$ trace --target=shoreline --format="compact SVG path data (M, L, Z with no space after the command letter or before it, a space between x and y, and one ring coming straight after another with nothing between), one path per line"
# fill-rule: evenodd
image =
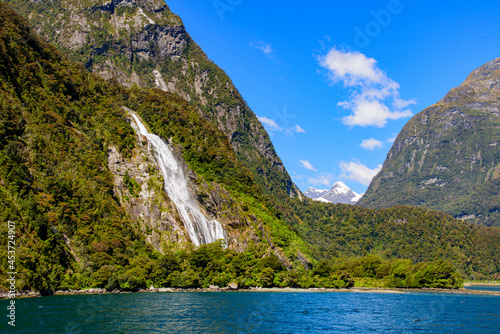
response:
M329 288L263 288L255 287L243 289L231 289L227 287L223 288L196 288L192 289L176 288L155 288L143 289L136 291L123 291L117 290L109 291L105 289L69 290L59 290L45 294L38 292L28 291L15 294L17 298L30 298L52 296L92 295L109 294L147 293L192 293L201 292L205 293L224 292L265 292L288 293L326 292L331 293L344 293L348 292L355 293L379 293L392 294L425 293L439 293L469 295L481 295L500 296L500 291L489 291L465 289L466 288L456 289L422 288L413 289L399 288L358 287L337 289ZM1 292L0 299L8 299L8 293ZM500 284L467 284L464 286L481 285L491 285L500 286Z

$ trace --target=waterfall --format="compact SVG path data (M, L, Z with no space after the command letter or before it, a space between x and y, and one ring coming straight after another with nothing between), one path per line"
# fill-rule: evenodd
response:
M149 133L139 117L133 113L127 108L133 117L141 135L147 138L148 145L150 150L154 156L164 178L164 188L167 194L174 203L184 223L192 242L196 246L213 242L219 239L227 241L226 236L221 224L216 220L208 220L201 212L196 202L189 193L187 180L182 168L168 146L159 136Z

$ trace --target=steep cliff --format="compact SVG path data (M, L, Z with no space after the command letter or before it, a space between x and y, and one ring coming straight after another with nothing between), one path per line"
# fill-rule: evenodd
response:
M164 265L174 254L185 260L207 252L216 252L228 262L239 253L248 251L256 262L270 259L280 271L308 265L309 252L303 240L279 218L277 212L269 205L249 170L237 158L225 134L197 113L196 109L178 95L156 89L126 88L111 80L107 81L68 59L34 34L27 22L4 4L0 4L0 221L15 223L15 229L9 235L6 223L0 226L0 242L6 245L9 236L15 241L16 251L17 290L32 289L41 290L95 287L121 288L128 290L145 287L146 283L179 286L208 286L213 279L221 282L246 275L247 263L240 264L241 272L216 278L225 269L220 266L221 258L217 258L219 267L205 273L201 282L197 273L177 266L167 270ZM194 249L184 221L179 218L179 211L163 189L165 182L169 182L159 170L158 161L145 141L132 124L129 110L136 112L153 132L170 147L187 178L186 185L194 203L208 219L217 219L225 230L227 242L224 249L216 243ZM5 247L0 253L0 289L6 289L7 251ZM263 268L251 267L257 276Z
M382 169L372 181L366 193L358 203L362 206L373 208L391 207L398 204L420 206L448 213L460 219L487 225L500 226L500 57L472 72L462 85L451 90L442 100L419 113L408 122L398 136L387 156Z
M163 0L97 0L55 1L3 0L29 20L37 32L64 52L70 54L71 59L85 64L86 68L106 78L116 77L120 83L129 86L135 84L146 87L157 87L163 90L179 94L193 105L203 117L209 120L225 133L238 157L255 174L257 182L262 185L265 192L282 201L289 197L296 197L299 193L276 153L268 135L227 75L209 59L187 33L180 18L171 12Z
M119 199L121 205L131 217L139 230L145 237L147 242L153 245L156 250L162 253L169 249L176 249L180 247L190 247L192 241L176 205L164 190L165 178L153 153L154 149L148 148L148 143L141 135L131 116L132 110L123 106L127 113L126 115L135 133L135 146L132 150L130 156L126 157L113 146L108 149L108 166L113 176L115 193ZM209 219L217 219L222 225L226 238L227 246L239 252L243 252L247 248L249 243L258 243L262 239L254 233L264 229L262 221L253 215L249 215L243 208L244 204L236 199L220 185L214 182L207 182L203 177L192 170L184 161L182 154L183 148L171 141L167 143L187 178L188 191L192 196L196 206L200 207L203 215ZM276 253L280 255L286 263L290 264L280 250L276 248ZM268 244L273 245L270 239Z

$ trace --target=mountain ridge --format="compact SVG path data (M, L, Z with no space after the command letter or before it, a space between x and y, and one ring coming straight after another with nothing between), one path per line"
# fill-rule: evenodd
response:
M130 87L135 84L144 87L155 87L180 95L196 108L201 116L209 120L225 133L239 159L255 174L257 182L262 185L263 191L283 201L287 198L301 196L277 154L267 132L224 71L212 62L188 34L180 18L171 12L167 4L161 0L89 0L45 2L34 2L27 0L3 0L28 19L37 32L70 56L72 60L81 62L90 70L106 79L115 78L122 84Z
M369 208L379 208L402 204L420 206L449 213L455 217L482 224L500 226L500 149L500 58L496 58L473 71L460 86L450 90L443 99L414 116L404 127L397 137L384 162L382 169L373 179L365 195L358 204Z

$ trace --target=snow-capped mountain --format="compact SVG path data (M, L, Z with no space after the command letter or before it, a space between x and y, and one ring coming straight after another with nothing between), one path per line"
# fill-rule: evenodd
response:
M355 204L364 194L358 194L352 190L342 182L337 182L333 184L330 190L322 189L316 189L312 187L308 188L304 193L304 195L317 201L334 203L351 204Z
M314 199L319 198L328 193L328 190L326 189L316 189L312 187L309 187L304 193L305 196Z

